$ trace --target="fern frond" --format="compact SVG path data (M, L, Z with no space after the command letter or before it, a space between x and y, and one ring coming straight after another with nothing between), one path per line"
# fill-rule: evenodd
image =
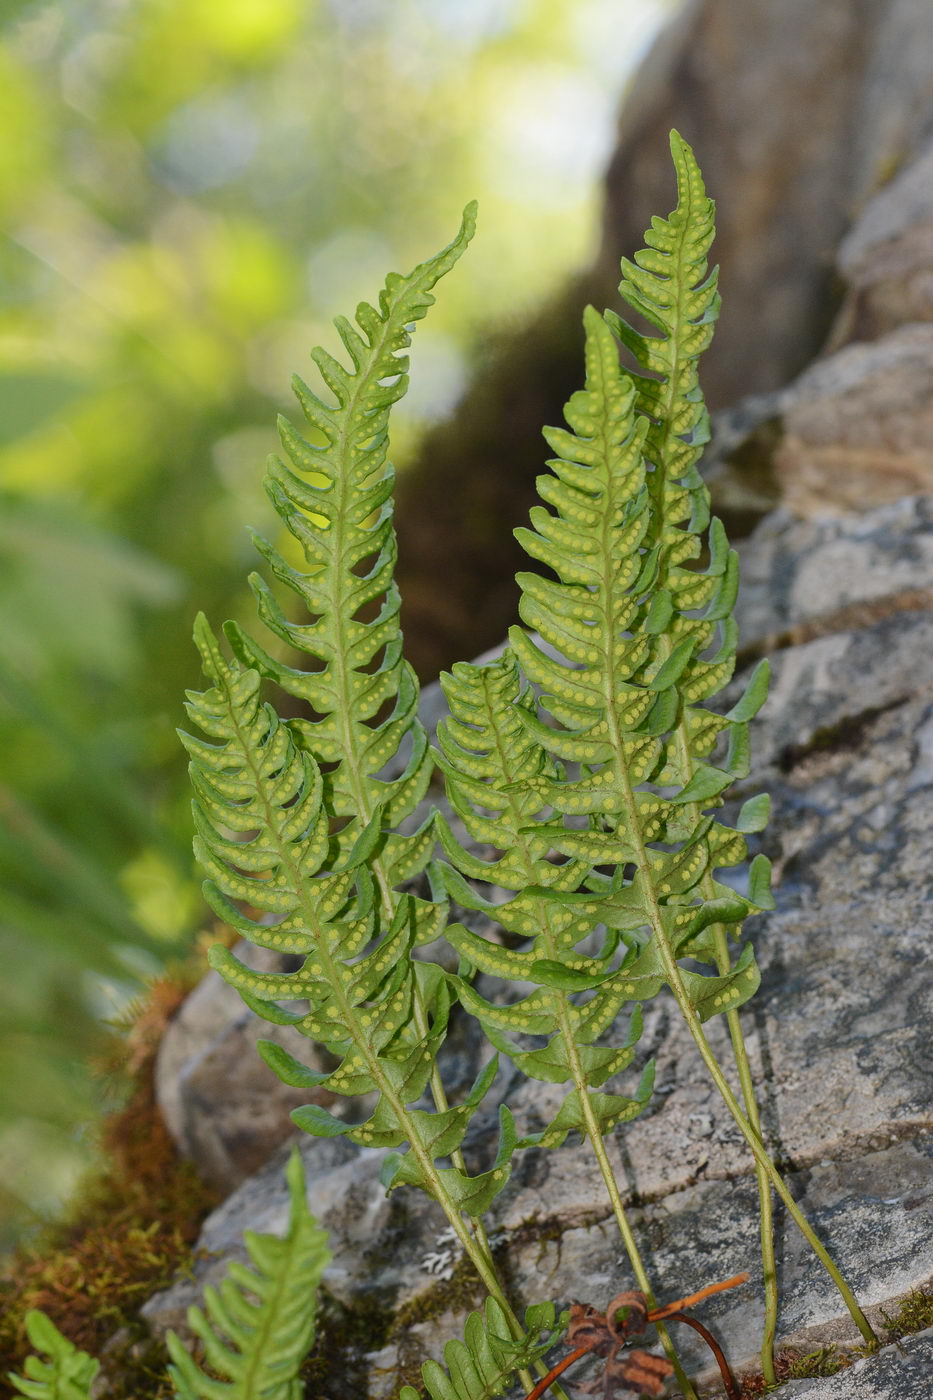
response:
M479 1210L508 1180L508 1163L498 1163L494 1174L472 1179L456 1167L437 1169L435 1159L458 1150L470 1116L489 1084L491 1071L482 1077L466 1105L433 1114L409 1109L425 1091L447 1023L452 993L439 969L408 957L419 928L415 899L401 895L390 925L384 927L366 865L380 836L378 815L361 831L348 854L331 834L326 784L315 757L297 745L294 733L261 698L258 672L226 660L204 617L197 618L195 636L211 686L203 693L189 692L187 712L208 738L181 735L190 755L198 859L209 876L204 893L215 913L258 946L303 956L301 967L288 973L254 972L221 944L211 949L210 962L259 1014L326 1045L339 1060L336 1070L315 1074L276 1042L259 1042L259 1051L282 1080L297 1087L324 1087L339 1095L379 1094L375 1110L364 1123L349 1124L314 1104L293 1113L297 1125L318 1136L346 1135L361 1145L392 1148L410 1142L413 1159L398 1158L399 1180L416 1181L432 1193L462 1228L458 1210ZM433 1016L425 1032L412 1012L418 994ZM305 1001L306 1011L284 1010L277 1002ZM504 1127L504 1148L512 1138Z
M744 836L700 814L701 808L715 805L746 759L745 745L736 742L724 766L700 765L683 772L684 740L706 754L733 718L739 721L757 701L758 681L732 717L718 717L691 706L695 694L698 635L692 625L671 636L669 592L659 586L663 554L657 542L659 503L644 454L651 425L637 411L635 385L619 366L615 342L604 320L587 310L586 389L572 397L565 412L570 431L550 430L546 438L559 454L539 490L556 512L532 511L533 529L515 532L531 557L544 560L557 575L557 582L520 574L522 618L551 645L547 654L520 628L513 629L511 643L526 673L542 688L541 705L559 725L553 741L544 723L534 729L542 743L581 762L580 776L529 779L526 786L565 822L553 822L550 836L556 849L589 856L593 865L614 864L615 876L592 875L587 884L609 907L602 921L618 929L631 950L618 971L597 986L596 998L650 998L672 974L671 958L702 956L712 922L736 924L766 900L759 857L750 899L713 880L699 888L704 875L745 858ZM681 978L701 1019L740 1004L756 990L759 976L750 951L725 975L708 977L686 970ZM598 830L583 834L574 828L580 815L589 817Z
M422 1378L430 1400L489 1400L504 1393L520 1371L529 1368L553 1347L566 1327L569 1314L565 1313L556 1318L553 1303L534 1304L526 1310L523 1335L517 1339L511 1337L503 1311L493 1299L487 1299L484 1311L471 1313L465 1324L463 1341L455 1339L448 1342L444 1350L445 1369L438 1362L428 1361L422 1366ZM410 1386L403 1386L398 1400L420 1400L418 1392Z
M307 1205L305 1177L300 1154L293 1149L286 1171L291 1203L288 1228L283 1238L246 1231L243 1238L253 1267L232 1261L219 1289L205 1288L205 1312L195 1306L188 1310L187 1323L202 1344L207 1365L223 1380L208 1375L197 1365L174 1332L168 1331L166 1342L173 1364L169 1369L178 1400L299 1400L304 1390L297 1374L314 1340L318 1290L330 1257L326 1232L319 1228Z
M78 1348L60 1333L51 1320L39 1310L29 1310L25 1319L27 1334L32 1346L47 1359L35 1354L28 1357L24 1364L24 1375L9 1374L9 1379L17 1392L31 1400L90 1400L91 1388L99 1369L99 1362Z
M280 641L313 659L306 671L277 661L232 623L227 626L229 638L240 660L308 704L316 717L292 722L298 741L331 767L327 777L329 811L344 823L336 839L344 856L370 821L378 816L383 833L372 865L386 910L392 914L391 889L424 868L433 844L430 822L404 836L394 830L412 814L426 792L432 766L425 732L417 717L418 683L402 652L398 591L394 582L396 544L392 518L393 469L387 457L389 411L408 389L408 355L413 328L434 303L433 287L458 261L474 233L476 208L470 204L454 242L406 276L390 275L375 307L364 302L356 310L356 326L341 316L335 323L349 361L344 365L319 347L311 353L331 398L328 402L296 378L293 385L306 420L303 434L283 418L279 423L284 458L270 457L265 487L277 513L303 551L307 569L293 568L269 542L254 537L275 578L293 593L310 619L291 622L267 585L255 574L251 580L261 619ZM409 747L404 773L390 781L377 776L405 742ZM420 908L419 940L438 936L434 911Z
M571 1130L602 1133L637 1114L650 1095L650 1074L634 1098L593 1092L631 1062L641 1025L636 1012L630 1037L621 1046L596 1045L630 997L613 983L608 959L581 955L576 946L605 920L610 908L593 893L578 893L593 861L586 842L599 836L595 831L574 831L571 838L584 849L560 864L549 858L555 847L555 829L542 807L535 783L561 784L563 769L538 740L532 692L523 685L511 650L484 667L460 663L440 679L451 714L438 727L439 763L445 775L448 799L472 839L502 849L503 857L482 867L441 818L438 835L450 865L439 868L451 894L462 906L487 912L505 929L531 942L527 950L505 948L455 924L445 934L465 964L506 980L538 982L538 990L512 1006L486 1002L465 979L458 990L463 1005L480 1020L488 1038L528 1076L557 1084L572 1081L573 1087L549 1126L522 1145L559 1146ZM512 899L493 905L476 894L461 875L478 875L516 893ZM527 1051L510 1038L509 1032L548 1036L545 1047ZM579 1005L573 999L574 992L603 984Z

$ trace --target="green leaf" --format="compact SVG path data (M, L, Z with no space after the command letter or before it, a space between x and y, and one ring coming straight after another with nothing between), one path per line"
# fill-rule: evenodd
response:
M9 1373L9 1378L16 1391L30 1400L90 1400L91 1388L99 1370L99 1362L76 1347L61 1334L49 1318L39 1310L29 1310L25 1319L27 1335L32 1346L47 1359L34 1354L25 1359L23 1376Z
M206 1363L219 1379L206 1373L198 1366L172 1330L165 1338L173 1364L168 1368L179 1400L299 1400L302 1390L298 1372L315 1336L318 1288L330 1259L325 1232L319 1228L308 1208L301 1155L294 1149L286 1170L291 1204L288 1228L283 1238L246 1231L244 1239L252 1268L233 1261L218 1289L205 1288L205 1313L195 1306L188 1310L188 1324L203 1346Z

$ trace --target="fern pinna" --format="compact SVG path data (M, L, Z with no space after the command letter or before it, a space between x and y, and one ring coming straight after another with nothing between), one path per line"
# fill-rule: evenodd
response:
M92 1386L100 1368L99 1362L78 1348L60 1333L52 1321L40 1310L30 1310L24 1319L30 1344L37 1350L25 1360L24 1375L9 1374L9 1379L15 1391L29 1400L90 1400Z
M429 1400L492 1400L508 1389L517 1371L535 1365L555 1345L567 1324L569 1314L565 1313L556 1318L554 1305L550 1303L535 1304L527 1309L521 1334L517 1339L510 1333L506 1318L498 1304L490 1297L481 1311L469 1314L464 1327L464 1340L454 1339L447 1343L444 1350L445 1367L430 1359L422 1367L422 1380ZM399 1400L420 1400L418 1391L406 1385L399 1391Z
M252 579L261 617L279 639L314 660L307 671L278 661L236 626L227 625L234 661L226 661L203 618L195 633L211 688L189 697L189 713L208 739L183 737L191 755L198 856L208 875L206 896L217 914L256 945L303 955L302 968L288 974L253 973L223 946L212 949L211 962L260 1015L326 1044L341 1060L336 1071L317 1076L275 1043L259 1042L265 1060L286 1083L349 1095L379 1093L376 1109L366 1123L350 1125L314 1104L294 1113L305 1131L384 1148L411 1147L387 1157L385 1185L418 1184L438 1200L476 1269L516 1329L520 1329L500 1286L479 1218L507 1181L516 1135L507 1109L501 1109L500 1151L488 1172L469 1177L459 1150L470 1118L496 1073L493 1060L463 1104L449 1108L435 1064L451 1004L451 989L437 967L409 958L413 945L436 938L446 918L445 906L396 890L427 863L434 844L432 821L403 836L394 829L413 813L430 779L431 757L416 713L417 681L401 654L391 512L392 469L387 459L387 414L405 389L411 327L433 303L432 288L460 257L474 230L472 205L454 243L406 277L389 276L377 309L364 303L357 310L358 329L342 318L336 324L353 366L349 371L321 349L313 356L337 403L329 405L300 383L295 386L317 447L284 422L280 431L290 466L273 457L267 484L275 508L306 554L307 570L294 569L272 545L257 541L275 576L298 597L312 620L291 623L264 582ZM258 693L267 678L310 706L312 717L283 722ZM407 765L398 779L379 777L405 741L409 746ZM430 1082L437 1112L413 1108ZM307 1012L284 1011L276 1001L305 999Z
M216 1375L211 1377L197 1364L174 1332L167 1332L166 1342L173 1364L169 1368L177 1400L300 1400L305 1391L298 1372L314 1341L319 1286L330 1258L326 1235L308 1209L301 1156L294 1150L286 1169L290 1200L289 1224L283 1238L247 1231L243 1239L253 1267L232 1260L219 1289L205 1288L206 1313L193 1306L188 1311L188 1326L201 1343L206 1363Z

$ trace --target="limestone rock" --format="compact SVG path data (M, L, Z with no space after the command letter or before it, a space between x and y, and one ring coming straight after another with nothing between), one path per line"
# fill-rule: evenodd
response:
M831 335L832 348L849 341L871 341L903 324L933 321L933 145L904 167L870 200L839 246L836 265L847 286L846 296Z
M155 1077L157 1100L167 1126L182 1153L195 1162L206 1180L226 1192L232 1191L265 1162L278 1145L294 1135L289 1112L312 1099L340 1113L342 1105L328 1092L290 1089L279 1080L256 1053L256 1040L263 1038L278 1042L316 1069L327 1068L326 1052L289 1028L269 1024L247 1009L236 991L211 970L189 996L170 1023L160 1044ZM235 950L243 962L262 971L281 967L281 958L244 942Z
M783 432L773 458L773 469L783 502L799 516L833 511L862 510L917 492L933 492L933 324L904 325L875 342L850 345L817 362L781 396Z
M863 627L910 608L923 608L933 603L933 498L926 496L909 497L874 510L814 519L799 519L783 508L761 522L752 536L740 546L741 584L736 614L743 650L752 647L765 653L831 633Z

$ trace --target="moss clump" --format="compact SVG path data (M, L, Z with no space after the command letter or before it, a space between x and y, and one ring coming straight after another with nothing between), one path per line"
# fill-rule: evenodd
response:
M115 1347L107 1366L110 1394L116 1400L155 1400L171 1392L164 1388L165 1359L160 1346L158 1364L137 1313L143 1302L187 1265L203 1219L217 1198L200 1180L191 1165L180 1159L155 1103L154 1059L165 1025L203 969L199 960L156 980L116 1031L100 1072L119 1081L124 1105L105 1119L100 1131L101 1165L84 1184L66 1216L29 1245L19 1246L0 1277L0 1384L0 1396L12 1395L4 1378L9 1370L19 1370L30 1350L23 1321L29 1308L41 1308L62 1332L79 1347L98 1357L118 1332L126 1345Z
M933 1288L913 1290L901 1303L892 1317L882 1311L887 1334L887 1340L892 1341L933 1327Z
M855 1357L869 1355L879 1348L858 1347L851 1349L829 1344L809 1353L788 1349L778 1353L776 1360L776 1371L780 1385L789 1380L831 1376L848 1367ZM882 1346L933 1326L933 1289L919 1289L912 1292L902 1301L893 1316L882 1311L881 1316L884 1322ZM759 1373L743 1378L742 1400L755 1400L771 1392Z

